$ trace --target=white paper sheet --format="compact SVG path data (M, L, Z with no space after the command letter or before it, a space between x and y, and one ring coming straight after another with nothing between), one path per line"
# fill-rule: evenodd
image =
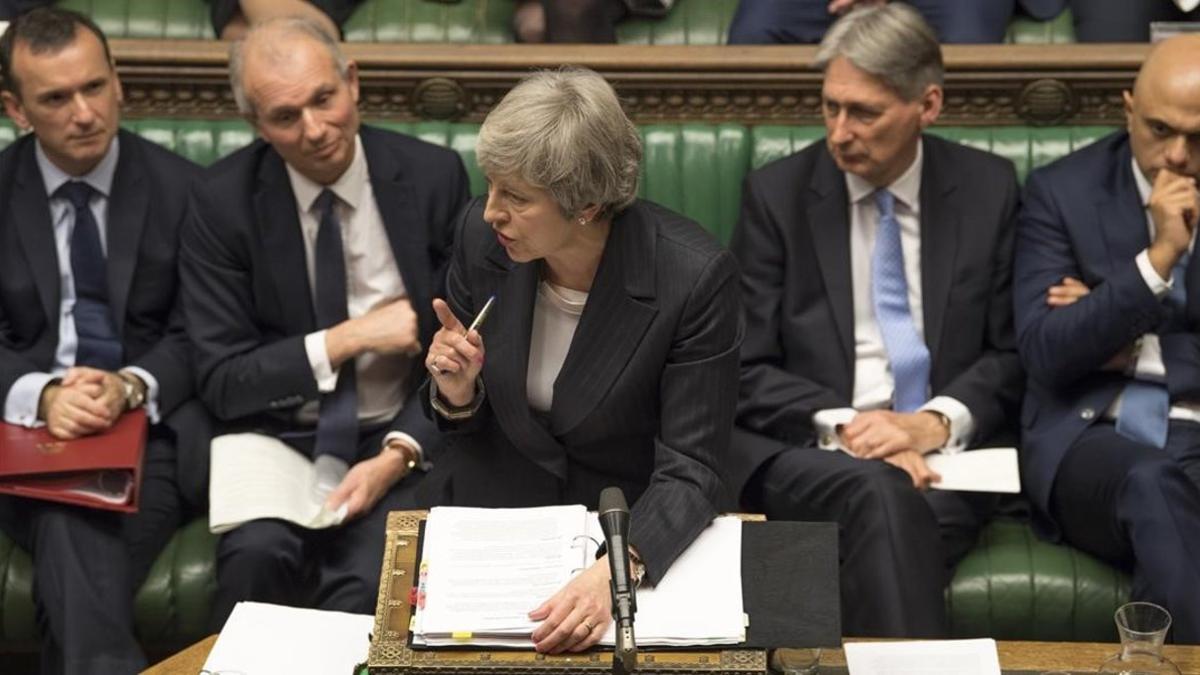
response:
M727 516L716 518L675 561L657 586L638 589L636 593L637 611L635 618L635 631L639 644L665 646L735 644L745 640L745 625L741 578L742 524L738 517ZM616 644L615 626L611 624L601 643L608 645ZM597 520L595 531L600 532Z
M563 587L584 566L586 554L575 539L585 528L586 511L582 505L519 509L499 509L435 507L428 516L422 562L427 578L424 607L418 619L420 632L427 638L444 638L453 636L520 635L525 641L539 623L529 620L528 613Z
M205 670L216 672L235 672L245 675L350 675L355 665L366 660L369 648L369 637L374 625L373 616L288 607L263 603L241 602L236 605L204 665Z
M931 453L925 457L929 468L941 475L942 481L931 485L933 489L1009 493L1019 493L1021 488L1016 448L982 448L949 455Z
M218 436L211 443L209 531L219 534L251 520L267 518L278 518L312 529L332 527L341 523L345 515L345 507L336 512L329 511L314 495L315 470L312 461L277 439L260 434L244 433Z
M968 640L869 642L853 642L844 644L844 651L850 675L1001 675L995 640L990 639Z

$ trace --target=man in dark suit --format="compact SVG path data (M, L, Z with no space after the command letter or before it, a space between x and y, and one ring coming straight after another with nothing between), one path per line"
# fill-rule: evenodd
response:
M198 385L202 397L228 431L251 431L281 439L314 460L317 476L315 495L333 510L345 509L344 526L312 531L277 520L255 520L222 535L218 549L218 587L213 617L218 628L238 600L256 600L366 613L374 611L387 511L407 507L409 489L423 472L411 470L438 449L439 436L414 397L424 375L419 356L436 326L431 304L441 287L453 237L452 220L467 199L467 176L457 154L407 137L359 125L357 69L319 27L299 18L260 23L231 51L231 80L238 105L263 139L216 163L197 184L182 245L182 273L188 330L196 348Z
M884 0L741 0L730 25L729 44L818 43L833 21L839 16L858 7L879 4ZM1039 20L1050 20L1063 11L1066 0L908 0L933 27L942 41L948 43L998 43L1003 41L1011 19L1018 9Z
M44 638L44 673L134 673L146 664L133 635L133 595L158 552L180 523L183 501L176 484L177 450L204 447L199 441L189 351L178 308L176 255L189 182L197 170L191 163L118 128L121 89L103 33L85 16L64 10L37 9L17 19L0 41L5 110L20 127L33 130L0 154L0 380L5 422L33 427L45 424L53 435L67 440L103 432L126 410L144 406L152 423L145 453L139 512L128 516L12 497L0 497L0 526L34 554L36 572L34 586Z
M940 636L947 631L942 593L949 567L968 550L994 501L989 495L923 491L939 478L926 466L925 454L1012 442L1021 378L1011 325L1010 259L1018 190L1012 165L1003 159L920 133L938 117L942 103L940 48L929 26L909 6L894 4L852 12L832 27L817 56L825 72L822 97L828 137L820 143L750 174L745 183L742 216L731 244L743 270L743 304L748 314L731 486L750 505L777 519L838 521L840 528L843 628L847 635Z
M1020 353L1030 375L1023 413L1023 473L1026 489L1040 513L1043 532L1133 572L1133 595L1171 609L1176 641L1200 643L1200 266L1195 257L1195 232L1200 211L1197 181L1200 176L1200 83L1194 73L1200 37L1187 35L1160 44L1145 61L1132 93L1125 93L1127 128L1037 171L1029 176L1017 235L1014 298Z

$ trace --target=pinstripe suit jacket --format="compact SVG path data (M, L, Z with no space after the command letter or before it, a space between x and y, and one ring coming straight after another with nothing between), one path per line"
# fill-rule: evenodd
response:
M497 300L483 334L487 354L482 376L487 393L484 406L469 422L450 428L445 451L421 487L421 502L481 506L527 506L580 502L594 508L603 487L620 486L632 504L630 540L646 561L648 581L655 582L713 517L725 493L722 482L737 392L738 352L742 336L736 266L732 256L697 224L654 204L639 201L616 217L586 306L557 380L550 415L538 415L527 405L526 379L533 314L541 263L513 263L482 218L483 200L477 200L464 214L448 279L448 302L465 324L493 294Z

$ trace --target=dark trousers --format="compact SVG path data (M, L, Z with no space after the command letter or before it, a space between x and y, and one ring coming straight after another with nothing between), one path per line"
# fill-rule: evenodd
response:
M415 509L414 492L424 473L415 470L390 489L371 510L361 517L337 527L320 530L311 530L278 520L254 520L220 536L217 549L217 590L215 594L211 627L214 632L219 631L238 601L254 601L365 614L375 614L388 511ZM360 457L374 456L383 435L381 431L365 435L360 441Z
M947 629L943 591L954 565L967 553L998 500L992 494L915 490L907 473L880 460L860 460L845 453L809 448L788 448L760 467L743 490L743 502L774 520L838 522L843 635L851 636L945 638Z
M34 565L34 594L39 625L43 636L41 671L42 675L111 673L117 675L140 672L147 664L134 634L133 598L159 552L182 523L184 509L175 481L175 447L164 428L156 425L146 446L138 512L129 515L0 495L0 528L32 554Z
M1108 562L1133 572L1133 598L1163 605L1173 616L1172 631L1176 642L1200 645L1200 424L1171 422L1166 451L1136 443L1116 434L1113 423L1099 423L1086 430L1068 451L1058 468L1050 501L1051 515L1059 525L1065 542Z
M729 44L819 43L830 26L838 17L828 13L829 0L741 0L731 23L728 40ZM1015 7L1015 0L908 0L936 31L941 41L947 43L1001 43Z
M1147 42L1149 38L1149 23L1157 21L1200 21L1200 8L1185 13L1171 0L1070 0L1069 6L1073 14L1076 39L1080 42Z

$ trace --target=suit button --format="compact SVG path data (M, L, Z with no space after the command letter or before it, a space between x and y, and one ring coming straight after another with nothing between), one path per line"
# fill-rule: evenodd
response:
M1092 420L1095 416L1095 410L1089 407L1081 410L1080 413L1080 417L1085 420Z

